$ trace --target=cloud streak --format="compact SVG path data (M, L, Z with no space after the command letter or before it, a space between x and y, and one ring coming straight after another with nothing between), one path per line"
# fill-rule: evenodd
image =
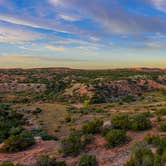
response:
M165 0L117 0L119 1L111 0L40 0L42 1L26 0L17 1L9 0L0 0L0 48L3 54L14 52L15 54L34 55L26 57L21 56L20 58L25 60L32 59L36 61L41 58L44 64L44 58L36 55L45 55L49 57L59 55L67 59L77 60L79 56L84 57L100 61L102 58L108 60L115 56L126 59L124 52L129 55L131 52L135 55L142 54L151 53L151 49L159 54L156 55L162 55L166 49L166 5ZM47 60L47 64L52 63L51 60ZM8 49L9 47L13 49Z

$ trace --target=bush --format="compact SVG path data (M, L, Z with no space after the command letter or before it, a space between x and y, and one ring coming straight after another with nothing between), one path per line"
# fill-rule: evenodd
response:
M119 145L123 144L126 140L126 135L125 131L117 129L114 129L112 130L105 135L107 136L105 136L108 143L108 147L112 148Z
M166 131L166 121L161 121L159 124L159 130L164 131Z
M22 131L22 125L25 124L25 119L23 119L23 115L11 109L10 105L4 104L0 104L0 143L1 143L11 135L14 134L14 135L17 134Z
M161 155L164 151L166 148L166 136L162 136L164 137L160 137L160 140L159 145L157 151L157 153Z
M39 128L40 129L35 129L30 132L35 136L39 136L44 140L54 140L55 138L54 137L49 135L47 132L48 131L43 130L45 129Z
M58 161L54 158L50 158L49 156L41 156L37 159L36 166L66 166L66 165L65 161Z
M146 114L142 113L138 113L140 114L133 115L131 118L131 129L134 130L138 131L139 130L145 130L150 128L151 127L151 123L149 119L147 118Z
M94 140L94 138L92 134L86 134L88 135L84 135L81 137L82 145L85 146L90 143Z
M0 166L14 166L14 164L10 162L2 162L4 163L0 164Z
M162 109L156 111L156 114L159 115L166 115L166 108L162 108Z
M3 111L10 110L11 109L11 105L6 103L2 103L4 104L0 104L0 110L5 110Z
M151 145L158 146L160 143L160 137L155 135L147 135L144 140L145 140L146 143Z
M35 115L37 115L41 113L42 111L42 109L38 108L36 108L32 113Z
M166 163L166 148L163 152L163 153L161 157L161 164L164 166Z
M111 121L113 128L118 129L129 129L130 123L128 114L124 113L121 113L114 115L111 117Z
M81 135L75 132L74 132L72 133L71 133L69 137L67 139L63 139L61 143L63 153L65 154L63 155L69 156L67 155L72 156L76 156L80 153L83 148L83 145L81 141Z
M122 98L123 103L124 102L129 103L135 101L136 101L135 97L131 95L129 95Z
M161 156L157 154L154 156L154 165L152 166L162 166L161 160Z
M20 133L21 133L22 129L21 127L12 127L9 132L10 135L16 135Z
M147 148L142 146L142 145L140 146L135 148L133 151L132 155L130 159L125 165L126 166L153 166L154 161L154 157L153 154L150 149Z
M1 151L6 152L16 152L27 149L29 147L33 145L34 144L35 144L34 138L33 138L32 134L31 134L28 132L24 131L18 135L14 135L10 136L6 141L5 139L3 146L1 147Z
M0 164L0 166L23 166L20 164L16 164L16 165L10 162L2 162L4 163Z
M166 136L158 137L160 136L152 136L150 135L145 138L145 139L148 144L150 144L155 145L158 149L157 148L157 153L153 154L151 150L149 148L148 149L146 144L140 144L135 147L132 153L132 155L130 159L126 164L125 166L164 166L166 163Z
M102 132L101 131L102 126L103 124L103 120L99 119L94 119L96 120L93 120L89 122L87 122L83 125L82 130L84 134L94 134Z
M98 164L97 163L96 156L92 155L88 155L86 154L82 156L79 162L78 166L97 166Z

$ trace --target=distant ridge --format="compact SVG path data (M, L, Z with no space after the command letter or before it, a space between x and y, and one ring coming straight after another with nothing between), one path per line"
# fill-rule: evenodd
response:
M40 68L0 68L0 71L14 71L25 70L29 71L33 70L40 71L44 70L53 71L65 71L80 70L87 70L91 71L100 70L98 71L102 70L100 71L105 70L123 70L138 71L166 71L166 68L150 68L146 67L134 68L114 68L110 69L112 68L108 69L110 68L106 69L78 69L66 67L45 67Z
M67 71L74 70L74 69L62 67L51 67L49 68L31 68L25 69L27 68L23 69L25 68L0 68L0 71L12 71L25 70L29 71L32 70L41 71L42 70L57 71Z

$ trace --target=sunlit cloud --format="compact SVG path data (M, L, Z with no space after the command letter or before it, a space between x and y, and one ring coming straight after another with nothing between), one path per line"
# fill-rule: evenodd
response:
M55 51L61 52L65 51L65 48L61 46L59 46L47 45L46 48L50 50Z
M1 24L0 29L0 42L8 42L12 43L21 42L27 42L39 39L44 38L44 35L40 33L28 30L21 28L16 27L3 26ZM16 30L15 28L16 28L18 29Z
M20 63L28 65L39 66L41 63L43 66L58 65L67 65L69 61L71 66L79 67L79 63L92 68L97 64L96 66L104 66L104 64L115 66L123 66L136 63L138 56L143 60L138 59L139 64L144 64L144 60L147 59L146 64L154 63L159 65L164 58L166 49L166 5L165 0L121 0L117 1L113 0L45 0L38 1L30 0L21 0L22 4L18 1L8 0L0 0L0 47L1 51L0 55L0 67L6 63L15 66Z

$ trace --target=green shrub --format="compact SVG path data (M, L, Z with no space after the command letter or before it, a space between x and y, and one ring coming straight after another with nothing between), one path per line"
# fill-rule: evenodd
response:
M157 154L154 156L154 162L153 166L162 166L161 160L161 156Z
M86 154L82 156L79 162L78 166L97 166L98 164L97 163L96 156L92 155L88 155Z
M156 113L158 115L166 115L166 108L164 108L157 110Z
M6 103L2 103L1 105L0 103L0 110L7 111L5 110L10 110L11 109L11 105Z
M54 158L50 158L49 156L41 156L37 159L36 166L66 166L66 165L65 161L58 161Z
M129 160L124 166L153 166L154 160L154 156L150 149L147 148L141 145L141 146L135 148L133 151L131 158Z
M4 163L0 164L0 166L23 166L20 164L16 164L16 165L10 162L2 162Z
M3 145L0 150L4 152L16 152L27 149L29 147L33 145L34 144L35 144L34 138L33 138L32 134L31 134L28 132L24 131L18 135L11 135L9 138L5 140Z
M22 129L21 127L12 127L9 132L10 135L16 135L20 133L21 133Z
M129 103L135 101L136 101L135 97L131 95L127 95L129 96L122 97L121 101L122 100L124 102Z
M146 143L151 145L158 146L160 143L160 137L156 135L147 135L144 140Z
M92 134L87 134L85 135L84 135L81 137L82 145L85 146L90 143L94 140L94 138Z
M161 121L159 124L159 130L162 131L166 131L166 121Z
M10 162L2 162L4 163L0 164L0 166L14 166L14 164Z
M166 148L163 152L162 156L161 157L161 162L162 166L165 166L166 162Z
M111 117L111 121L113 128L118 129L129 129L130 125L129 117L128 114L124 113L119 113L117 114L116 114Z
M131 120L130 121L131 125L131 129L136 131L149 129L151 127L151 123L149 119L146 115L147 114L140 113L132 116L131 115Z
M105 137L108 143L108 147L113 148L114 147L122 144L125 143L126 139L126 135L125 131L117 129L112 129L114 130L109 131L106 135Z
M37 129L35 129L30 132L35 136L39 136L44 140L54 140L55 138L51 136L47 133L48 132L41 128Z
M101 119L96 119L85 123L82 127L82 130L84 134L94 134L102 132L101 131L101 130L103 124L103 120Z
M82 151L83 147L83 145L81 139L81 135L75 132L71 133L67 139L63 139L61 143L63 153L65 154L63 155L70 156L76 156Z
M38 108L36 108L32 113L35 115L37 115L41 113L42 111L42 109Z
M0 108L0 143L1 143L11 135L14 134L18 134L20 131L21 133L22 127L21 127L24 123L25 125L25 120L23 119L23 115L20 114L15 111L11 110L7 110L10 109L6 106L3 106L1 110Z
M162 153L163 155L163 153L166 148L166 136L164 136L160 137L159 147L158 145L157 153L161 155Z

